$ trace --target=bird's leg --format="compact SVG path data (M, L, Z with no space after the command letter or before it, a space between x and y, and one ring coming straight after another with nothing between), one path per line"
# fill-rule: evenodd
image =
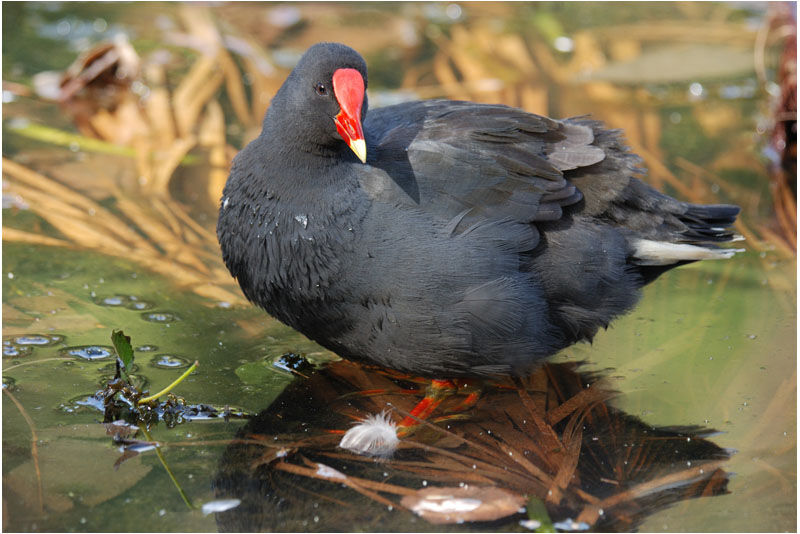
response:
M475 405L481 394L481 383L464 380L457 381L433 379L425 391L425 395L399 424L392 423L388 412L370 415L345 432L339 446L355 453L381 457L391 456L398 445L400 439L408 436L417 430L421 425L420 421L429 419L436 409L448 398L457 393L465 393L465 398L454 406L446 410L447 414L434 419L435 423L466 418L463 412ZM379 389L357 393L367 395L380 394ZM393 393L412 393L414 390L406 390ZM338 434L342 431L331 431Z
M445 380L433 379L430 386L427 388L425 396L411 411L409 416L405 417L397 427L397 433L398 437L403 437L411 433L419 424L419 419L427 419L430 415L441 403L445 399L457 392L458 388L452 380Z
M482 386L467 382L463 382L459 388L459 393L466 393L466 395L460 403L448 410L448 412L454 412L456 413L465 411L473 407L481 397L482 391Z

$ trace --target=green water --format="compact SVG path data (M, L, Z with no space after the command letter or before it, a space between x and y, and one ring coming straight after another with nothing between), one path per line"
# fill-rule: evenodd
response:
M31 465L30 432L16 405L3 399L4 497L10 508L10 530L213 530L213 519L188 511L154 455L132 459L115 471L112 464L120 456L101 426L102 412L74 404L99 389L101 380L113 376L113 357L92 361L63 357L61 349L86 345L110 345L110 330L121 327L131 337L135 348L150 346L149 352L136 351L137 374L147 377L153 392L177 378L177 370L156 368L152 363L164 354L201 362L200 369L181 384L179 393L189 401L256 411L268 404L291 379L291 374L269 370L261 383L244 383L236 374L237 367L281 355L281 349L314 354L319 348L250 308L224 309L179 290L133 265L85 252L61 251L56 255L44 247L4 246L4 339L15 343L22 336L58 334L66 339L52 346L33 346L31 353L17 358L4 356L4 369L20 364L3 375L15 379L11 392L33 419L37 434L46 513L43 517L36 513L35 475ZM199 502L212 500L208 477L214 471L220 447L199 447L168 452L168 460L187 492ZM151 433L155 440L196 441L230 438L240 423L231 421L185 423L171 430L162 425ZM130 295L153 306L145 312L101 304L105 298ZM236 326L239 321L256 321L262 325L257 336L247 336ZM171 314L177 319L161 323L143 319L143 313ZM272 336L282 340L271 345L264 342Z
M173 380L181 371L159 368L152 363L165 355L201 365L176 391L189 402L233 407L254 413L265 409L295 377L272 366L273 360L287 352L302 354L318 364L336 357L250 306L224 306L217 300L201 297L134 262L83 250L3 242L3 381L7 388L2 400L4 531L216 531L216 517L188 508L152 450L114 466L121 454L101 425L102 412L76 403L94 393L113 373L111 356L92 361L63 355L66 349L87 346L108 347L112 329L124 329L136 350L137 374L147 379L152 392ZM779 531L796 529L796 259L777 247L756 248L746 243L748 251L729 261L695 264L670 272L646 289L640 306L589 343L566 349L555 361L586 361L588 369L605 370L618 394L615 405L653 426L699 425L721 431L711 439L719 445L736 451L724 470L734 473L725 496L687 500L652 514L639 529L643 531ZM742 118L713 138L700 132L681 85L643 86L670 101L651 105L664 119L661 147L670 169L678 156L713 167L718 176L750 193L735 198L746 205L742 218L749 227L767 222L770 214L766 173L756 145L748 141L744 160L721 166L716 158L730 146L752 137L764 94L714 103ZM64 68L74 55L64 44L68 36L58 34L59 21L80 21L96 30L92 40L107 36L111 28L127 28L140 52L158 49L158 35L141 20L141 4L93 6L86 4L29 6L4 4L4 79L25 83L39 70ZM215 499L212 483L226 443L243 425L242 420L188 422L170 429L160 424L151 431L154 440L185 445L164 448L164 456L182 488L196 506ZM23 98L4 106L4 156L14 158L47 152L55 160L86 165L86 177L103 178L104 167L91 166L92 157L8 134L7 119L30 115L43 124L66 129L70 124L54 105ZM519 32L572 30L606 24L605 17L632 24L630 11L605 10L587 22L565 7L550 6L546 16L529 8L509 27L524 26ZM25 209L3 209L3 226L60 237L58 231ZM374 530L419 529L408 514L395 514L392 525L355 525ZM564 115L584 113L565 97L551 99ZM651 25L675 6L660 4L641 20ZM320 518L331 531L355 528L351 524ZM727 81L746 86L754 76L749 71ZM205 228L213 228L214 212L197 214ZM387 87L398 83L397 77L382 64ZM133 160L115 156L119 168L133 168ZM29 344L37 336L55 340L50 345ZM157 13L170 13L173 7L152 5ZM526 531L514 523L502 525L503 530ZM728 201L728 189L722 184L719 201ZM751 15L735 9L730 19ZM345 39L329 28L328 39ZM38 508L40 479L44 510ZM113 212L113 199L103 199Z

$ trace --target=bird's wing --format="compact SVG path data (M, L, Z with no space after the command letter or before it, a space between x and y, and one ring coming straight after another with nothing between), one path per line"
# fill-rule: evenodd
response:
M565 178L565 172L593 165L605 159L604 149L594 143L593 129L576 121L558 121L505 106L446 101L428 101L403 104L371 111L365 124L374 157L370 162L384 171L412 202L445 218L453 218L453 231L463 230L478 221L504 219L528 223L558 220L562 215L562 209L581 200L582 192Z

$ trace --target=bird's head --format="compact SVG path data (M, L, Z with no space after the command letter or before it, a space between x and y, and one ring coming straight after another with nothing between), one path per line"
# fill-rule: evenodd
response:
M302 135L308 142L322 146L331 146L344 142L362 162L366 162L366 144L362 124L367 111L367 100L366 95L367 79L366 62L353 48L337 43L318 43L307 50L274 99L272 106L282 106L280 111L293 126L284 125L283 129L302 128ZM286 131L281 134L291 135L299 133Z

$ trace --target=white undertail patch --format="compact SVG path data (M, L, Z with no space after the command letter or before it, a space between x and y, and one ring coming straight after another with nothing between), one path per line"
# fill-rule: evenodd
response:
M633 241L633 255L638 265L668 265L683 261L722 259L728 259L738 252L744 252L745 249L725 249L707 248L701 246L639 239Z

